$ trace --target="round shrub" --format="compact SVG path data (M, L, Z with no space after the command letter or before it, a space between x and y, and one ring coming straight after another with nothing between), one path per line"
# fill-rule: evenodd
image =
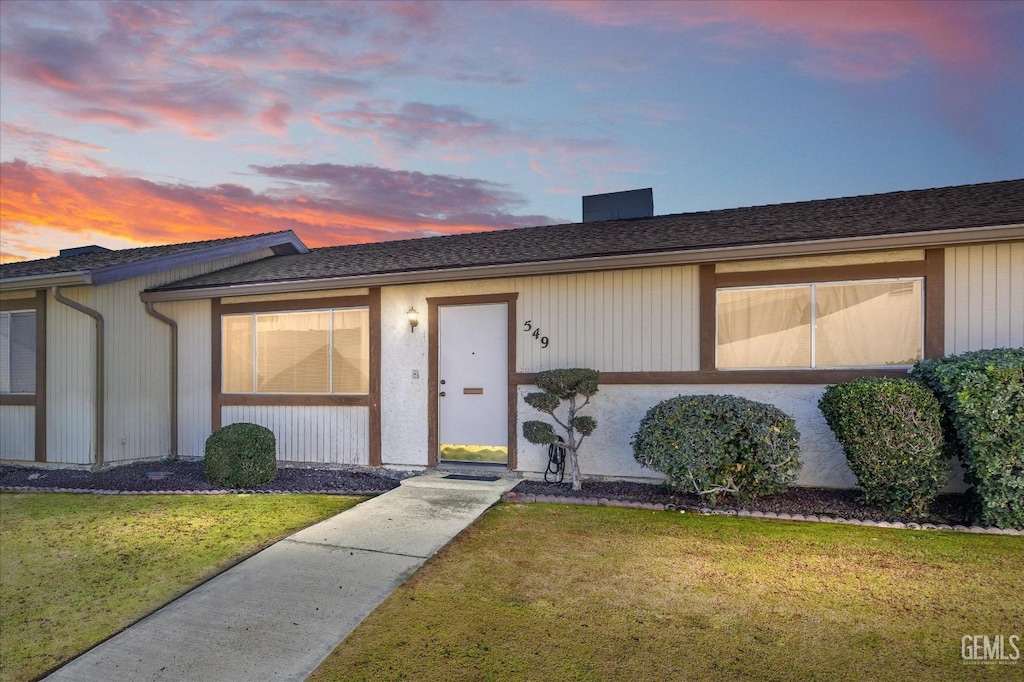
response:
M908 379L863 378L826 388L818 406L843 448L848 463L864 491L866 502L885 511L901 514L922 515L948 479L949 472L945 454L940 405L933 394L922 384Z
M721 493L744 499L783 492L796 480L800 467L799 435L794 420L776 407L730 395L680 396L661 402L647 412L632 440L634 458L641 464L667 475L671 484L679 489L706 497L713 504Z
M272 431L260 425L249 423L235 423L219 429L208 438L205 445L204 468L206 480L213 485L231 488L243 488L252 487L273 480L277 473L276 450L276 440Z

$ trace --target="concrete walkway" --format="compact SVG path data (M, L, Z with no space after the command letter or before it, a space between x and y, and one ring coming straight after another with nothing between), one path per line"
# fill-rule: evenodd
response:
M404 480L401 486L289 537L233 567L59 669L46 680L84 682L207 680L221 682L304 679L378 604L425 562L515 485L513 478L489 482L446 479L444 473L432 473Z

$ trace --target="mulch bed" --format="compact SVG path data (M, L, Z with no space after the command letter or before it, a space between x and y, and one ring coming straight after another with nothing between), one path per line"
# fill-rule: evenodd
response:
M523 495L538 495L599 500L603 499L659 505L681 509L708 509L719 512L745 510L807 516L814 515L878 521L927 523L951 525L971 525L969 496L961 494L940 495L934 502L927 517L919 519L887 514L865 504L861 491L817 488L792 488L785 493L744 501L722 499L713 507L694 494L684 494L663 485L633 482L605 481L584 481L582 491L573 492L568 483L552 484L536 481L522 481L511 492Z
M202 461L163 461L127 464L99 472L71 469L52 469L0 465L0 487L9 489L72 490L115 492L217 492L222 490L205 482ZM968 495L940 495L932 505L928 517L916 519L887 514L865 504L860 491L816 488L793 488L785 493L747 501L720 500L710 511L725 512L743 510L807 516L826 516L886 522L910 522L968 526L973 522ZM669 509L709 510L707 502L692 494L684 494L660 484L619 481L585 481L581 492L573 492L568 483L556 484L523 480L511 491L517 496L543 495L552 498L569 498L659 505ZM397 487L405 474L388 470L303 468L281 467L275 480L247 490L251 492L279 492L345 494L378 494Z
M100 472L69 469L50 469L8 466L0 466L0 487L40 489L87 490L127 492L215 492L221 489L205 481L202 461L162 461L137 463L114 467ZM372 471L352 469L283 468L278 469L276 479L248 490L255 492L284 492L376 494L398 487L401 477L389 471Z

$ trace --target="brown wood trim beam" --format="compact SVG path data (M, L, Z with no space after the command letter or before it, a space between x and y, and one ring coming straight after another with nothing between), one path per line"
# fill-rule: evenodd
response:
M222 306L219 298L213 298L211 302L211 427L211 433L215 432L221 428L222 423L221 400L222 355L221 322Z
M370 466L380 466L382 462L381 372L381 287L370 288L368 299L369 305L369 366L370 380L368 400L369 412L369 445L368 462Z
M220 406L356 406L371 407L371 397L367 395L354 396L350 395L335 395L271 394L225 394L220 396Z
M37 398L36 394L20 393L18 394L0 394L0 406L37 406Z
M503 293L441 297L427 298L428 307L436 306L479 304L496 303L505 303L514 304L518 297L518 293L513 292L509 293Z
M816 283L836 281L878 279L926 276L926 260L914 261L837 266L747 272L715 273L715 284L716 288L744 286Z
M371 303L371 295L358 295L354 296L342 296L308 299L269 301L261 301L246 303L221 304L221 314L260 313L286 312L300 310L318 310L336 308L368 307Z
M427 466L437 466L439 451L438 410L439 350L438 346L439 334L437 319L438 313L438 306L437 299L427 298L428 371L428 397L427 413L428 427L428 451Z
M703 371L711 371L715 369L716 355L716 292L717 280L714 264L704 264L699 267L698 279L699 293L699 368Z
M945 355L945 249L927 249L925 253L925 264L924 319L924 358L938 358Z
M517 431L518 419L518 395L517 386L511 382L511 378L516 372L516 368L518 328L515 303L518 297L518 293L512 293L507 300L507 375L508 379L507 384L508 399L507 420L508 468L514 471L517 467L517 451L518 435Z
M764 370L655 372L604 372L600 374L599 385L641 385L746 384L833 384L864 377L905 377L908 369L902 368L888 369L852 369ZM516 373L510 379L517 385L533 385L535 376L531 373Z

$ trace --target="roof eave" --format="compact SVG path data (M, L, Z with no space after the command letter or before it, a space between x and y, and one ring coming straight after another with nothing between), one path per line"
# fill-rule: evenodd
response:
M52 273L9 278L0 278L0 290L7 291L32 290L44 289L52 287L91 285L93 283L90 271L75 271L62 273Z
M102 285L214 260L236 256L259 249L270 248L274 250L276 255L283 255L308 253L308 248L292 231L258 236L212 247L190 250L164 256L160 256L136 262L99 268L92 271L93 284Z
M966 228L874 236L692 249L649 253L602 256L558 260L386 273L225 285L173 290L150 291L140 294L142 300L151 302L206 299L215 297L293 293L331 288L346 288L499 278L571 272L605 270L814 255L825 255L833 253L950 246L1024 239L1024 223L1007 225Z

